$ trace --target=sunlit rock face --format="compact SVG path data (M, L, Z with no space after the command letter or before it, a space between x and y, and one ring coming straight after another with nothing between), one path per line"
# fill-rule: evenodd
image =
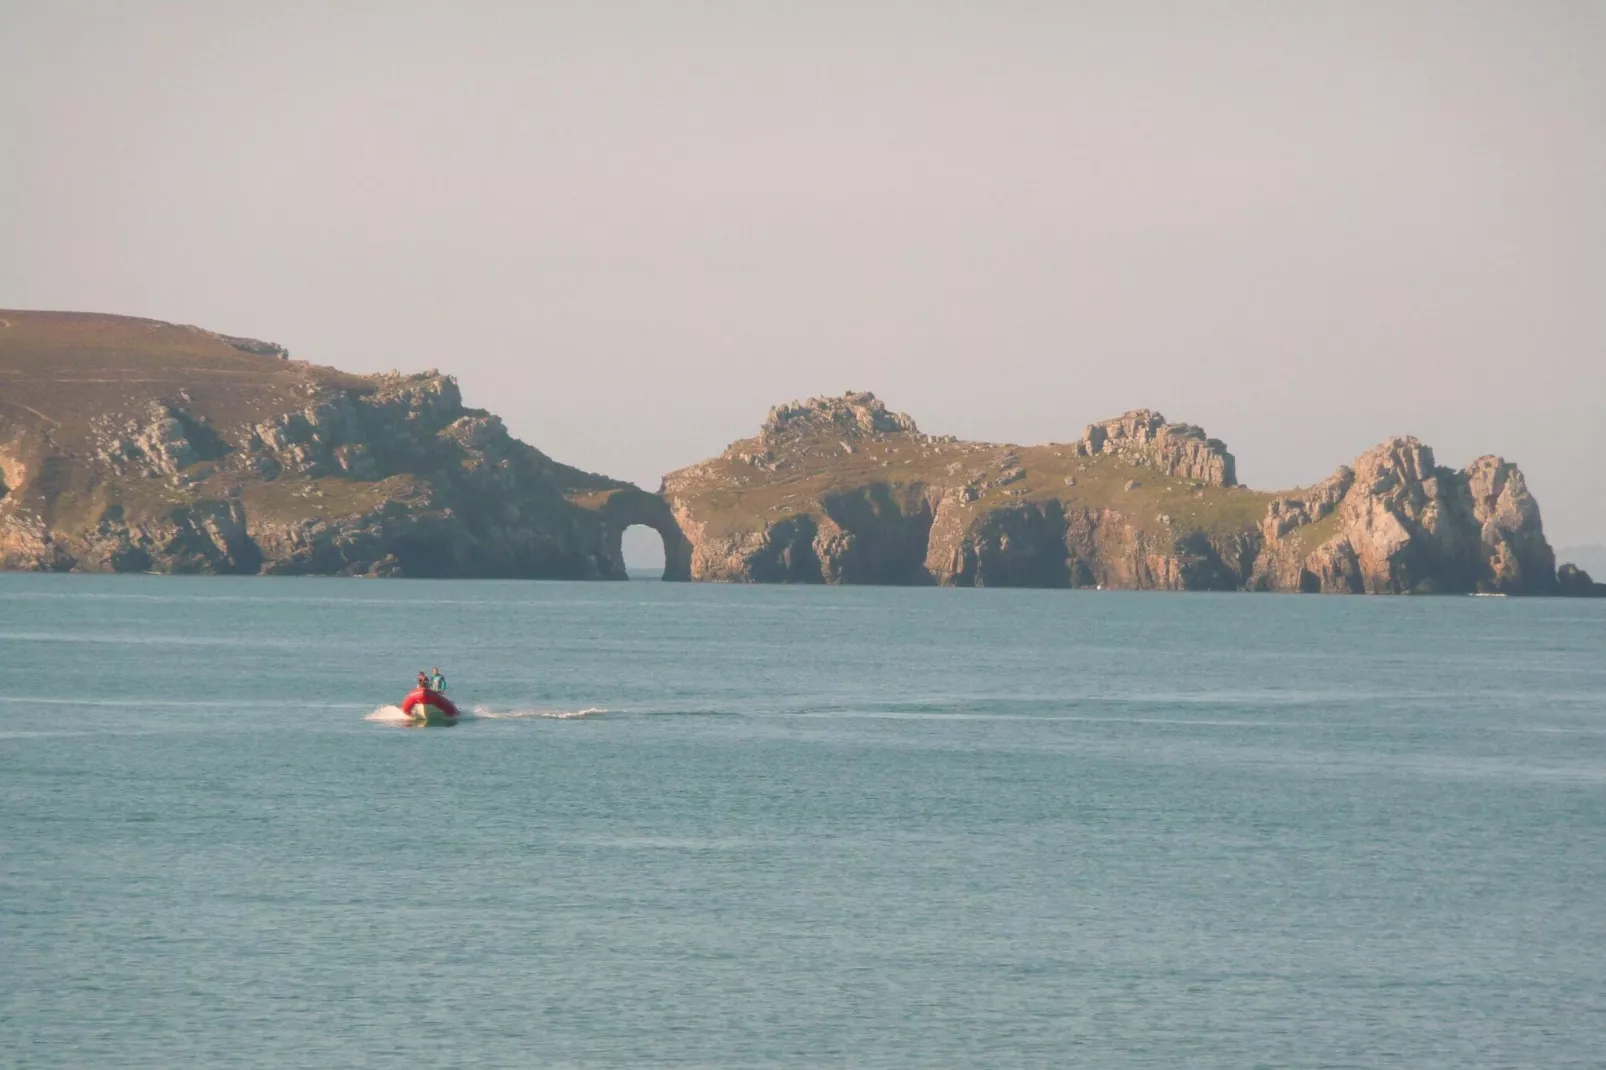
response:
M1144 408L1089 425L1075 441L1026 447L922 434L911 417L891 411L871 393L852 393L774 407L756 437L735 442L722 455L666 475L661 490L688 542L692 578L736 582L857 583L1401 593L1553 593L1556 570L1534 502L1517 467L1487 456L1458 471L1437 467L1430 449L1409 436L1385 441L1315 486L1272 495L1238 486L1233 454L1195 425L1169 423L1158 413Z
M689 576L689 551L664 500L625 483L563 465L510 436L497 415L464 407L456 380L437 372L356 376L291 360L282 346L154 321L94 315L7 312L0 348L0 568L127 571L585 578L625 578L618 534L629 523L648 523L664 537L672 577Z

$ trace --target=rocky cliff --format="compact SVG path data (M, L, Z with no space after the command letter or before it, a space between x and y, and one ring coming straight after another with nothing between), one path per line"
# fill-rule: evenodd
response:
M149 320L99 315L0 311L0 568L53 570L584 578L624 578L619 533L634 522L658 528L665 536L668 578L687 578L689 553L662 500L631 485L564 465L510 436L496 415L464 407L455 379L439 374L356 376L295 361L275 344Z
M1282 493L1255 492L1237 484L1234 461L1225 444L1192 425L1167 423L1160 414L1144 409L1088 426L1078 440L1030 447L964 441L921 433L912 418L890 411L870 393L853 393L774 408L756 438L735 442L720 456L666 476L661 490L689 541L692 578L744 582L863 583L1401 593L1559 593L1555 560L1542 531L1539 509L1516 466L1491 455L1458 470L1438 466L1430 448L1411 438L1389 439L1315 486ZM1579 594L1589 581L1564 572L1564 581Z
M864 393L773 408L756 437L736 442L720 456L666 476L659 495L562 464L510 436L496 415L464 407L455 379L439 374L356 376L294 360L281 345L155 321L68 313L0 312L0 568L51 570L623 578L619 533L633 523L656 528L666 543L666 578L758 582L863 583L1359 592L1606 593L1583 571L1556 563L1521 471L1495 456L1457 470L1438 466L1430 448L1412 438L1389 439L1315 486L1271 494L1238 486L1233 458L1222 441L1145 409L1090 425L1073 441L1026 447L934 437Z
M1557 576L1558 594L1571 597L1606 597L1606 584L1594 582L1590 574L1574 564L1566 563L1559 567Z

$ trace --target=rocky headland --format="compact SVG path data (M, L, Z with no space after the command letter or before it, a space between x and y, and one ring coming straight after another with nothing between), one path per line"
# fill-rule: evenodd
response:
M911 417L890 411L871 393L851 393L774 408L756 437L734 442L722 455L665 476L661 490L689 542L692 579L740 582L857 583L1368 593L1596 594L1606 590L1569 565L1559 571L1543 532L1539 509L1516 465L1488 455L1458 469L1439 466L1430 447L1409 436L1383 441L1315 486L1269 494L1238 485L1233 457L1224 443L1194 425L1169 423L1158 413L1140 409L1088 426L1076 440L1035 446L969 442L921 433Z
M1558 570L1535 503L1517 466L1489 455L1457 470L1438 465L1430 448L1411 437L1388 439L1314 486L1267 494L1238 485L1233 454L1201 429L1143 409L1087 426L1076 440L1027 447L931 436L866 392L775 407L756 437L734 442L722 455L665 476L659 494L560 463L510 435L497 415L464 406L455 379L437 372L361 376L295 360L278 344L151 320L92 314L0 311L0 568L42 570L624 579L621 531L644 523L664 538L667 579L744 582L1139 588L1376 593L1606 594L1606 588L1570 564Z
M560 578L625 578L619 533L630 524L647 524L665 536L668 578L686 579L689 555L663 499L629 484L564 465L510 436L497 415L464 406L455 379L438 373L357 376L292 360L281 345L150 320L90 314L0 311L0 569Z

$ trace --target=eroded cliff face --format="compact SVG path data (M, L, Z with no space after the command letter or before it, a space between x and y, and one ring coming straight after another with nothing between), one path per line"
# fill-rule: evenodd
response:
M1231 452L1194 425L1168 423L1155 411L1138 410L1088 426L1078 440L1032 447L968 442L923 434L909 416L891 412L871 394L855 393L775 408L756 438L735 442L723 455L666 476L661 491L690 542L690 574L697 579L743 582L865 583L1385 593L1490 592L1539 595L1556 591L1556 567L1534 502L1517 467L1496 457L1483 457L1459 471L1438 467L1429 448L1410 438L1391 439L1315 486L1274 495L1239 487Z
M1459 471L1436 466L1431 448L1408 436L1383 442L1304 495L1274 499L1261 530L1266 545L1252 584L1269 588L1358 593L1469 592L1553 594L1557 577L1554 556L1544 537L1538 508L1518 467L1494 456L1481 457Z
M117 317L5 312L0 345L0 568L52 570L585 578L624 578L619 533L640 522L664 532L671 579L689 575L689 550L663 500L627 484L562 465L509 435L498 416L464 407L455 379L436 373L360 377L290 361L281 346L166 324Z

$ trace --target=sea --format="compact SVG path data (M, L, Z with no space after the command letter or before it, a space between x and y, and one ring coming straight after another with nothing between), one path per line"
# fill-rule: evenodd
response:
M1054 591L5 574L0 588L0 1067L1221 1067L1599 1067L1606 1064L1606 601ZM393 711L419 670L439 666L467 717L451 728L404 728Z

